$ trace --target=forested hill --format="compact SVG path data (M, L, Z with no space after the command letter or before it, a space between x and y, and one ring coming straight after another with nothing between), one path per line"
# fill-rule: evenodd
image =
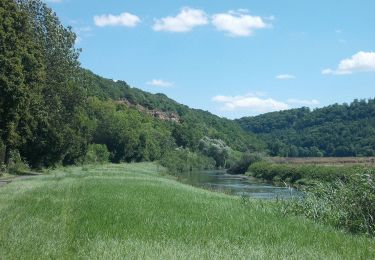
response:
M371 156L375 155L375 99L367 100L355 100L350 104L336 104L322 108L316 109L312 111L308 108L301 108L269 113L253 117L245 117L237 120L243 129L256 134L266 142L271 155L286 156L298 156L302 157L309 156Z
M131 87L124 81L115 81L101 77L85 69L80 69L81 81L79 85L83 87L86 91L88 96L93 96L102 100L121 101L116 103L121 103L125 100L124 104L129 104L136 109L143 111L144 109L151 111L160 111L170 113L175 113L178 117L179 124L174 125L174 132L178 146L194 148L198 146L199 140L205 136L215 139L221 139L230 147L236 150L244 152L250 150L263 150L266 145L252 133L247 133L235 122L226 118L222 118L204 110L190 108L169 98L164 94L159 93L154 94Z
M151 94L129 86L126 82L106 79L80 67L79 60L80 50L75 48L76 36L71 28L63 26L54 12L40 0L1 0L0 5L0 164L10 165L22 160L33 167L39 167L78 163L90 158L108 154L112 162L150 161L162 159L166 154L173 154L178 150L184 160L194 160L198 163L203 161L209 164L215 163L219 167L227 167L241 156L242 152L263 150L266 145L253 134L246 133L236 122L216 116L208 112L189 108L176 102L162 94ZM157 116L161 113L174 113L176 120L161 120Z
M157 109L163 111L183 113L190 109L186 106L180 104L161 93L153 94L143 91L137 88L130 87L125 81L120 80L116 81L104 78L91 72L90 70L80 68L79 71L80 76L79 79L79 85L85 89L88 96L95 96L102 100L106 100L110 99L115 100L121 100L125 99L133 104L138 104L150 109Z

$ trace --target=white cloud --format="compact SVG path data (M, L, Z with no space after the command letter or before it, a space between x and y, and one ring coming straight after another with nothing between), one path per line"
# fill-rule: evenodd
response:
M224 110L232 111L240 109L244 109L251 110L254 112L268 112L275 111L284 110L289 108L288 104L283 102L277 101L271 98L265 98L259 97L250 93L243 96L227 96L219 95L212 98L213 101L224 104L222 108Z
M169 82L161 79L154 79L145 83L148 85L150 85L160 87L170 87L174 86L174 83L173 82Z
M203 10L188 8L190 7L186 7L181 9L180 13L175 17L170 16L159 19L156 20L153 26L153 30L156 31L182 32L186 32L190 31L195 27L204 25L208 24L208 18L206 14Z
M320 102L318 100L314 99L310 100L298 99L289 99L288 98L287 103L293 105L311 106L316 106L320 104Z
M94 20L95 24L96 25L100 27L111 26L117 26L134 27L139 23L141 22L141 19L137 16L130 13L125 12L118 15L106 14L98 16L94 16Z
M322 70L322 74L340 75L351 74L355 72L370 71L375 71L375 52L366 52L360 51L352 56L351 58L348 58L341 61L338 66L337 69L326 69Z
M276 79L283 80L295 79L296 77L294 75L288 74L281 74L279 75L278 76L277 74Z
M266 28L270 26L269 24L265 23L261 17L257 16L253 16L249 15L247 9L239 9L236 11L230 11L226 13L219 13L212 16L212 21L213 25L218 29L216 30L228 32L230 36L243 37L251 36L254 32L254 30Z

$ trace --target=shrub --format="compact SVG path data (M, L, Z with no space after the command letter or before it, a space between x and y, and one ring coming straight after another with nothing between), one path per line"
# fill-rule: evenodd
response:
M109 162L109 158L110 154L108 150L106 145L102 144L90 144L88 148L88 150L85 156L84 161L85 164L103 164Z
M176 175L180 173L185 172L196 170L206 170L215 168L216 163L214 159L201 154L196 153L189 151L189 149L178 148L172 151L166 152L160 161L160 164L168 169L169 173Z
M240 160L231 167L228 171L229 173L234 174L245 174L247 171L250 165L251 165L256 162L262 161L264 157L262 154L258 153L245 153Z
M214 159L216 164L216 167L227 167L227 161L230 157L232 150L223 140L219 139L213 139L206 136L199 141L199 149L201 153L205 155Z
M231 168L240 161L243 155L243 153L235 150L230 149L229 155L226 161L226 163L225 168L229 169Z
M358 169L354 173L345 179L344 181L339 179L332 183L320 183L310 188L306 193L304 198L284 203L284 211L297 214L301 214L316 221L319 221L339 228L343 228L354 233L363 233L375 235L375 169Z
M4 165L1 161L0 163L0 176L1 176L6 172L6 168L5 163Z
M27 163L23 161L18 150L14 150L10 152L10 156L9 161L7 167L7 171L12 174L20 174L30 170L30 168Z

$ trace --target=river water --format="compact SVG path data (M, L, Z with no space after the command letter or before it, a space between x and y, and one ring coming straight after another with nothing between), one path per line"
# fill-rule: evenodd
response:
M194 186L227 193L239 196L246 196L259 199L289 199L293 197L300 196L300 192L293 188L287 187L279 187L267 182L262 181L254 178L241 175L234 175L228 174L224 171L212 170L214 171L206 171L190 172L184 173L181 177L181 181Z

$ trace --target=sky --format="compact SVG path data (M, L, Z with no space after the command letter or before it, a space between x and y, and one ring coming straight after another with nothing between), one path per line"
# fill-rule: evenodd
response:
M82 48L80 59L82 66L101 76L115 80L125 80L130 86L154 93L163 93L175 100L191 107L206 110L223 117L234 118L305 106L313 108L375 97L375 0L342 0L338 1L316 0L266 0L260 1L244 0L196 1L94 0L44 0L57 14L64 25L71 26L77 35L76 48Z

